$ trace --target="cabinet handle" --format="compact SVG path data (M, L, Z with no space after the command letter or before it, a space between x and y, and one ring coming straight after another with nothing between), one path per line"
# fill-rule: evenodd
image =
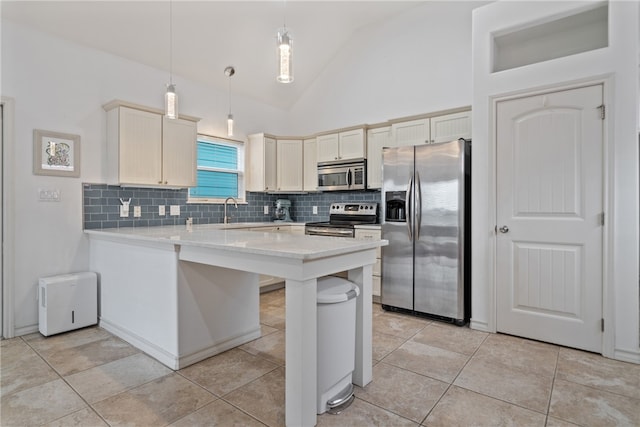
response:
M158 184L162 184L162 181L158 181Z
M168 184L168 182L166 181L164 181L164 184Z

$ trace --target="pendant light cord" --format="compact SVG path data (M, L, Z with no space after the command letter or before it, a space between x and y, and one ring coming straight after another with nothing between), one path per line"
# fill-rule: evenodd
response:
M170 84L174 84L172 82L172 75L173 53L173 35L172 14L172 2L171 0L169 1L170 9L170 24L169 22L170 38L169 46L170 54Z

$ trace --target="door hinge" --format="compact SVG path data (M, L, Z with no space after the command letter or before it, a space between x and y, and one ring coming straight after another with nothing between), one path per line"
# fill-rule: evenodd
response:
M604 318L601 318L601 332L604 332L605 328L605 322Z
M605 214L603 211L600 216L600 221L602 226L606 225L605 224Z
M606 108L604 104L602 104L596 108L600 109L600 115L602 120L606 119L605 118L606 112Z

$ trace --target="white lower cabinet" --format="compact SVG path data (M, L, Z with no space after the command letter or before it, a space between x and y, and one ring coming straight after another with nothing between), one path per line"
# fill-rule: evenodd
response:
M372 293L374 297L380 297L381 293L381 249L382 248L378 247L376 253L376 262L373 268L373 288ZM355 238L363 240L381 240L381 229L360 229L356 228L355 233Z

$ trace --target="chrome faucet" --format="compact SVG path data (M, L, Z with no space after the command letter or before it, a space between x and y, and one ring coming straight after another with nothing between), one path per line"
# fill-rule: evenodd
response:
M227 204L229 200L233 200L236 210L238 207L236 199L232 197L228 197L225 199L224 206L224 221L223 219L224 224L228 224L231 217L229 216L227 216Z

